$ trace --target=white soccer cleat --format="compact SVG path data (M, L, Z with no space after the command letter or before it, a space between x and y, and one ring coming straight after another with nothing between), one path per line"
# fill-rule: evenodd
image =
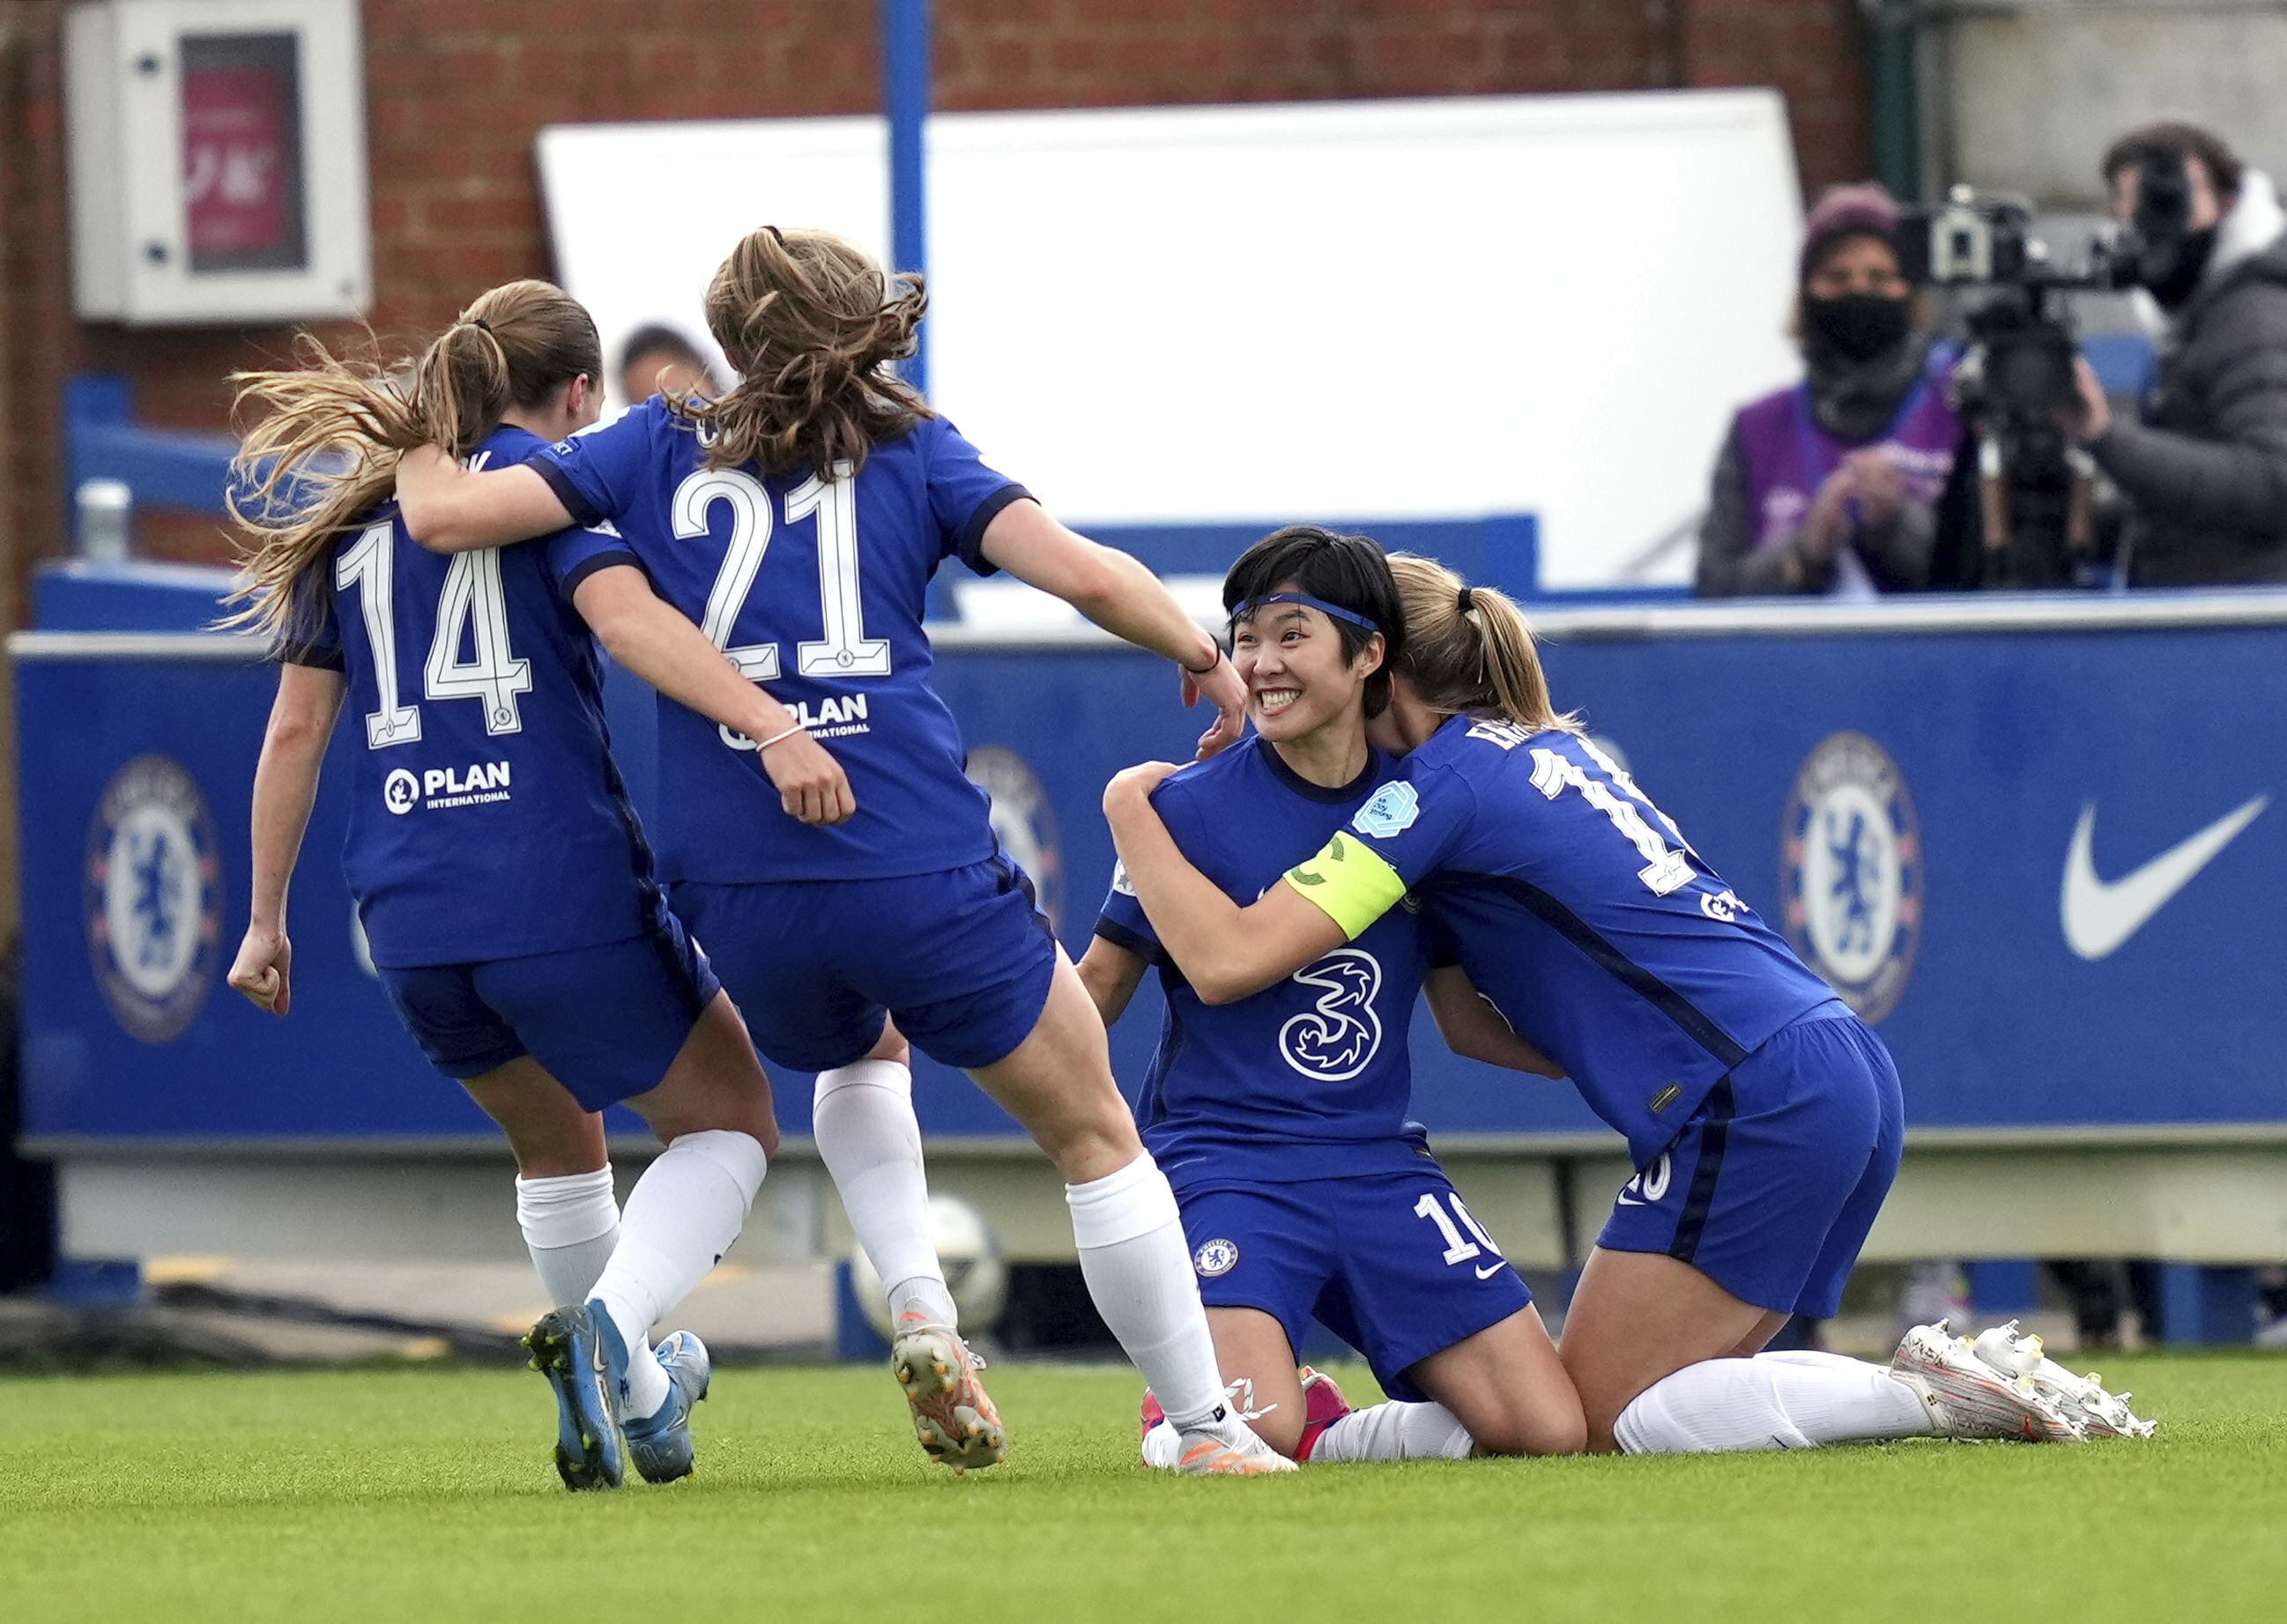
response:
M2149 1438L2157 1423L2134 1416L2127 1403L2129 1393L2112 1395L2104 1389L2097 1375L2077 1376L2047 1357L2040 1336L2020 1332L2014 1320L2003 1326L1990 1328L1977 1336L1972 1347L1979 1360L2006 1375L2028 1378L2040 1393L2080 1423L2088 1437Z
M1976 1355L1969 1340L1949 1336L1945 1320L1909 1329L1892 1360L1891 1375L1919 1394L1938 1435L1959 1439L2005 1439L2030 1442L2077 1442L2085 1437L2084 1426L2054 1400L2042 1393L2030 1377L1998 1369Z
M1248 1423L1277 1406L1254 1408L1251 1379L1243 1377L1226 1387L1227 1406L1217 1412L1216 1419L1199 1426L1182 1430L1178 1435L1174 1469L1189 1475L1261 1475L1297 1470L1295 1462L1282 1455L1255 1434Z
M1262 1475L1296 1470L1296 1465L1261 1439L1245 1423L1230 1417L1223 1422L1180 1432L1175 1470L1188 1475Z

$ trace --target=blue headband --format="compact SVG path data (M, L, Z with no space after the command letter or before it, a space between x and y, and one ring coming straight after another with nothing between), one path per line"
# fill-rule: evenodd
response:
M1349 623L1378 635L1384 629L1372 619L1351 611L1300 592L1275 592L1245 602L1232 611L1230 618L1232 623L1252 619L1266 606L1281 603L1292 603L1312 608L1333 619Z

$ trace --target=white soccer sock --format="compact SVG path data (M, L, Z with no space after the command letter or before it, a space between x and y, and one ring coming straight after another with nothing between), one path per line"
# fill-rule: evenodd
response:
M883 1060L864 1060L818 1074L813 1101L813 1136L859 1241L885 1285L893 1326L909 1311L920 1312L932 1323L957 1329L957 1315L933 1245L920 1130L912 1103L912 1072L903 1064Z
M1830 1354L1800 1352L1706 1360L1683 1368L1654 1384L1630 1404L1615 1423L1615 1437L1626 1454L1804 1449L1832 1444L1928 1436L1933 1429L1919 1396L1891 1376L1887 1367Z
M1389 1401L1354 1410L1331 1424L1319 1435L1309 1458L1311 1463L1387 1460L1466 1459L1471 1455L1475 1443L1464 1426L1450 1411L1438 1404Z
M518 1218L534 1266L554 1306L575 1307L589 1299L618 1242L620 1218L609 1163L593 1172L546 1178L515 1179Z
M1207 1421L1223 1403L1224 1391L1173 1191L1147 1151L1122 1170L1090 1183L1065 1186L1080 1266L1094 1305L1179 1430Z
M768 1167L760 1142L742 1131L718 1130L688 1133L676 1139L641 1176L630 1194L622 1216L621 1242L597 1283L592 1296L608 1312L629 1353L629 1370L617 1401L622 1419L653 1415L669 1397L668 1379L649 1349L650 1327L677 1306L718 1261L738 1236Z

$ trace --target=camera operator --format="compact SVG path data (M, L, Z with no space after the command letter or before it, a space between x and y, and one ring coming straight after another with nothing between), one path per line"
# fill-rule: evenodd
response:
M2267 176L2244 167L2220 138L2188 123L2158 123L2132 132L2115 143L2103 162L2114 217L2133 228L2139 250L2137 278L2166 315L2157 382L2138 423L2116 418L2086 362L2077 367L2080 398L2062 422L2120 491L2129 508L2122 548L2133 585L2212 585L2287 581L2287 223Z
M1935 349L1924 305L1902 273L1898 209L1881 185L1866 183L1829 188L1809 215L1798 268L1798 295L1792 327L1807 363L1805 382L1742 407L1720 454L1700 540L1696 591L1702 596L1802 594L1860 598L1926 584L1935 531L1934 508L1947 482L1963 432L1946 397L1946 358Z

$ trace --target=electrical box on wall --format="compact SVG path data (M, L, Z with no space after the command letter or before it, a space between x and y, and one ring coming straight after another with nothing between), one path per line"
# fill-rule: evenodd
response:
M82 318L138 324L234 323L360 315L371 304L372 272L360 20L356 0L106 0L73 8L67 20L67 90L75 310Z

